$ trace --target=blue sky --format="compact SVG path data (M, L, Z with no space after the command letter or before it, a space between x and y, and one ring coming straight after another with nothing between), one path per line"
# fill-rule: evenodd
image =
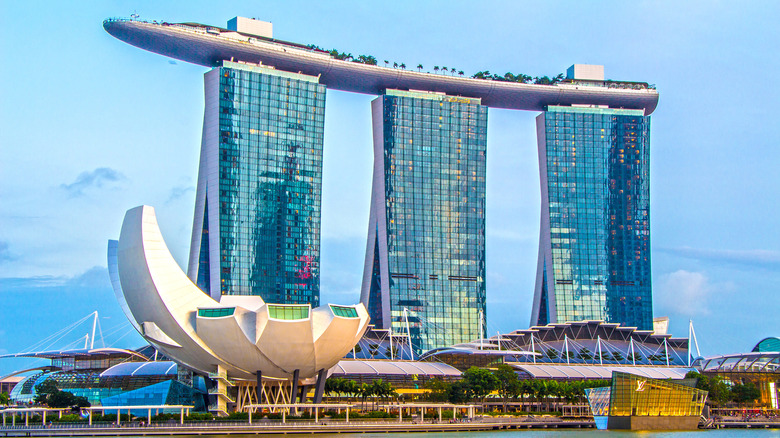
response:
M80 4L53 2L0 2L0 152L0 353L19 351L97 309L104 331L114 331L115 346L135 347L143 343L123 317L110 288L106 268L106 240L117 237L125 210L142 203L155 206L166 241L180 264L185 266L192 222L203 104L202 76L207 69L146 52L116 40L102 29L102 19L139 13L141 19L222 24L237 14L272 21L277 38L415 65L455 67L469 74L481 70L555 76L574 63L604 64L607 78L655 83L662 97L651 123L651 217L655 316L670 316L672 334L685 336L692 317L704 355L746 351L765 336L780 336L780 262L778 144L773 113L780 96L780 86L771 76L780 69L780 34L775 23L780 7L776 2L726 2L620 1L539 3L500 1L181 2L108 1ZM537 255L540 202L534 112L489 110L488 162L487 249L488 328L491 333L528 327ZM369 104L373 97L329 90L327 100L323 193L322 302L358 302L367 227L372 157ZM25 360L0 360L0 375L28 364ZM85 325L60 343L75 342L90 329Z

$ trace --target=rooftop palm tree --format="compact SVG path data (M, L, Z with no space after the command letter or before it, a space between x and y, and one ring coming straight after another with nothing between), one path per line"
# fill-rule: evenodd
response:
M423 66L422 64L418 64L417 68L420 72L422 70Z
M401 69L406 69L406 65L405 63L401 63L400 66Z
M463 72L462 70L458 72L459 76L462 76L460 77L464 76L464 70Z
M434 66L434 69L435 73L438 73L439 69L440 70L439 66Z
M398 67L398 63L396 62L394 62L393 65L394 68L397 68Z

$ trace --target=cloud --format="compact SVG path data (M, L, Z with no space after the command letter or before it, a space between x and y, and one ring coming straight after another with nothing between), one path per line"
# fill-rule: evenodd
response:
M57 288L61 287L76 288L111 288L107 267L95 266L78 275L70 276L43 276L21 277L14 277L0 278L0 290L4 289L31 288Z
M700 249L687 247L671 248L662 248L655 248L655 250L685 258L692 259L717 262L753 268L760 268L775 269L780 268L780 251L768 250L731 250L709 249Z
M195 186L178 186L171 189L169 195L168 199L166 200L166 204L169 204L180 199L185 196L189 193L195 191Z
M75 287L80 287L97 288L101 287L110 288L111 285L107 267L95 266L79 275L71 277L66 281L66 286Z
M0 263L6 261L10 261L14 259L14 258L10 252L8 242L4 241L0 241Z
M126 180L125 176L119 172L113 169L105 167L101 167L89 172L82 172L73 183L67 184L61 184L60 187L68 193L72 197L82 196L85 190L91 188L101 188L106 184L120 182Z
M673 313L686 316L701 315L710 315L709 303L720 301L718 296L728 292L734 286L730 284L712 284L704 272L693 272L682 270L664 275L654 289L654 294L660 313Z

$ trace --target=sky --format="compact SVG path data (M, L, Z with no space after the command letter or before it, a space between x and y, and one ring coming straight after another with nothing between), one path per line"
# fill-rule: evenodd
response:
M106 267L106 241L118 237L125 210L141 204L154 205L165 240L180 265L186 266L192 223L203 108L203 75L208 69L138 49L111 37L102 28L103 19L138 14L141 19L223 25L236 14L274 22L274 37L399 63L448 66L471 74L483 70L554 76L575 63L604 65L607 78L655 83L661 97L651 123L651 220L654 315L670 317L670 333L685 338L692 319L703 356L749 351L763 337L780 335L780 175L780 150L773 111L780 100L780 84L770 76L780 70L780 31L774 22L780 11L778 2L660 1L560 1L548 4L514 1L338 1L202 1L0 2L0 199L0 354L21 352L97 310L107 346L138 347L144 343L124 318L111 290ZM490 109L488 123L487 232L487 328L491 335L529 327L538 246L540 195L534 112ZM372 166L370 96L328 90L324 150L321 268L321 302L358 303L368 220ZM37 347L78 345L92 328L88 320L61 338ZM20 368L46 364L19 359L0 359L0 376Z

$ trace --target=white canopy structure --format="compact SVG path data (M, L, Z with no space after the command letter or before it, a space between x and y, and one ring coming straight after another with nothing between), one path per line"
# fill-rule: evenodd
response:
M143 337L166 355L200 372L217 375L221 378L253 379L260 376L283 379L294 378L306 379L331 368L355 345L367 329L369 317L363 305L344 306L328 305L312 309L309 305L266 304L259 296L223 296L219 302L201 291L182 271L171 255L161 235L153 207L139 206L126 212L119 241L109 243L109 268L115 291L127 314Z
M559 365L516 363L508 363L516 370L528 378L539 379L573 379L577 380L598 379L612 379L612 372L623 372L649 378L662 379L684 379L686 374L694 369L684 367L620 366Z

